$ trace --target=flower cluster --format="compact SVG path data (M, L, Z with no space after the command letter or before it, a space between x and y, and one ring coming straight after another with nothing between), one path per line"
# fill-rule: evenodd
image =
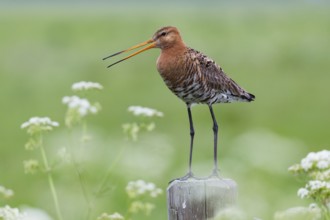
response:
M126 123L122 125L123 130L125 134L126 134L134 141L136 141L138 139L138 135L141 130L144 130L149 132L155 129L156 126L154 122L149 122L151 123Z
M162 189L155 187L157 186L153 183L144 181L145 180L138 180L136 181L132 181L128 183L126 187L126 191L128 195L129 198L133 200L130 205L128 211L131 215L132 214L143 212L147 217L155 207L155 205L149 202L142 200L147 198L147 197L151 198L155 198L159 196L163 192Z
M44 132L53 130L54 127L58 127L60 123L53 121L47 117L32 117L21 125L21 129L26 129L30 136L28 141L25 145L25 149L32 150L38 148L40 150L42 161L40 162L37 160L31 159L23 161L24 165L25 173L35 173L39 171L44 171L47 175L51 193L53 198L56 212L58 219L63 219L59 205L58 199L52 175L53 164L57 165L58 161L55 163L49 163L44 145ZM96 114L100 109L100 105L97 103L91 103L88 99L75 96L66 96L61 100L68 108L66 115L65 122L68 127L70 127L79 122L81 122L84 117L90 114ZM72 90L75 92L83 91L86 96L88 91L93 90L100 90L103 88L100 84L91 82L79 82L72 85ZM19 220L18 209L11 209L9 206L4 208L0 208L0 220ZM67 161L71 162L71 156L67 153L65 147L60 151L59 155L63 161ZM8 197L11 192L0 186L0 195L3 194ZM109 215L110 220L121 220L115 215ZM86 140L86 125L85 123L83 128L84 136L84 140ZM76 163L74 162L79 176L81 175ZM81 182L83 190L84 188L83 183Z
M76 92L80 91L97 90L102 90L103 88L104 87L100 84L95 82L88 82L82 81L80 82L74 83L71 88L72 90Z
M70 110L71 109L72 109L78 112L81 117L83 117L90 113L92 114L96 114L98 111L98 109L96 105L92 105L88 100L83 98L79 98L78 96L64 96L62 100L63 104L66 104Z
M308 171L314 168L320 169L323 170L329 168L330 168L330 151L324 150L323 150L319 152L310 152L306 157L302 159L300 164L303 170Z
M164 114L161 112L154 109L145 107L137 106L130 106L128 109L128 111L132 113L136 116L154 117L163 117Z
M22 129L26 129L28 134L31 136L25 145L26 150L33 150L37 148L41 145L42 139L41 137L42 133L47 132L53 130L54 127L58 127L59 123L55 121L53 121L48 117L33 117L28 120L29 121L24 122L21 126Z
M51 131L54 127L58 127L59 125L59 123L51 120L49 117L33 117L28 120L29 121L24 122L21 126L22 129L27 129L27 131L30 135L34 135L44 131Z
M146 182L143 180L139 180L135 181L130 181L126 187L126 191L128 195L130 198L134 198L145 195L149 195L149 196L154 198L161 194L162 194L162 189L156 187L156 186L154 183Z
M139 213L143 213L144 215L148 216L155 207L155 205L149 202L146 202L147 197L151 198L155 198L156 197L162 193L161 189L156 187L155 183L146 182L143 180L139 180L135 181L132 181L127 184L126 189L127 194L130 200L128 211L125 217L118 213L110 214L112 215L105 213L101 214L97 219L98 220L120 220L131 219L131 215Z
M146 216L150 215L150 214L155 207L155 205L151 203L147 202L137 201L133 201L135 202L132 202L130 207L128 211L131 213L137 213L141 212L145 214Z
M70 127L74 124L81 121L81 119L89 114L97 114L100 109L100 105L97 103L91 104L87 99L78 97L79 96L66 96L62 98L62 103L67 105L68 109L66 117L66 125Z
M302 159L300 163L289 167L289 171L290 171L295 174L300 174L307 175L309 179L314 179L326 181L330 181L330 151L326 150L321 150L323 151L315 152L310 152L306 157Z
M297 193L297 195L301 198L316 198L320 195L323 197L330 198L330 182L317 180L310 180L306 185L305 187L299 189Z
M98 220L124 220L125 218L120 214L116 212L112 214L110 214L104 213L100 215L97 219Z
M305 187L300 188L297 192L298 197L303 198L309 198L313 199L322 210L322 215L328 217L325 219L330 219L330 151L326 150L324 150L317 152L310 152L306 157L302 159L300 163L289 167L289 171L296 175L302 176L306 182Z
M101 108L100 104L96 102L97 103L91 103L88 99L79 97L75 95L73 96L66 96L62 98L62 103L66 105L67 105L68 108L65 119L65 123L68 127L72 127L73 125L77 124L82 121L82 119L88 115L98 113ZM73 84L71 88L73 92L77 92L81 91L88 92L92 90L100 90L104 88L101 84L94 82L89 82L81 81L83 82L78 82ZM86 95L88 94L83 93Z
M36 208L27 206L23 206L21 210L22 214L23 212L25 216L24 216L23 220L52 220L55 218L50 217L50 216L46 211L39 208Z
M23 220L25 215L21 213L20 212L17 208L11 208L11 207L7 205L4 207L0 207L0 219L7 220Z
M154 130L156 126L154 122L150 120L154 117L163 117L164 114L161 112L151 108L138 106L128 106L128 111L132 113L135 117L136 115L142 119L142 122L126 123L122 125L124 133L128 135L128 137L135 141L137 140L139 132L143 130L150 132L150 131Z
M24 172L27 174L33 174L39 171L41 167L39 163L39 161L32 159L28 160L26 160L23 162L24 168Z
M6 199L12 197L14 194L13 190L5 188L4 186L0 185L0 195L1 195Z

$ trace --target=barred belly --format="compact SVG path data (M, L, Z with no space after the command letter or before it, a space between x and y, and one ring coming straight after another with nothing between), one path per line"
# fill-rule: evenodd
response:
M229 94L222 93L213 89L211 89L201 83L191 83L188 85L180 86L176 86L172 85L169 81L165 81L165 82L168 87L173 93L187 104L189 105L192 104L197 104L199 103L211 105L215 103L227 103L233 101L235 100L228 95Z

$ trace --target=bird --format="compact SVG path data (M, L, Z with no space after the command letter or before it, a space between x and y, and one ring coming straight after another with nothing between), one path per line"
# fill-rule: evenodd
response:
M189 47L185 44L178 29L173 26L165 26L156 31L153 35L151 39L103 58L104 60L138 48L145 47L109 65L108 68L113 66L136 55L153 48L159 48L161 51L156 63L157 69L160 75L169 89L171 91L186 104L188 114L190 133L189 168L187 174L179 179L184 180L195 177L192 171L192 166L193 146L195 133L191 109L192 105L199 104L206 104L209 109L213 123L213 159L214 167L211 176L219 177L217 150L218 146L218 124L213 109L212 105L218 103L245 102L252 102L256 97L242 88L224 72L222 68L213 60L199 51Z

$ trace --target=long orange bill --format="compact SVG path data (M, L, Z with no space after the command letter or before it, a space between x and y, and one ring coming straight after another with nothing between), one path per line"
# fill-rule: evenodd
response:
M137 48L139 48L143 46L148 45L148 46L144 48L139 50L132 54L114 63L106 67L108 67L108 68L112 66L130 58L142 52L155 47L156 45L156 44L152 39L144 42L131 47L125 50L120 51L104 58L102 59L105 60L109 58L113 57L122 53L133 50Z

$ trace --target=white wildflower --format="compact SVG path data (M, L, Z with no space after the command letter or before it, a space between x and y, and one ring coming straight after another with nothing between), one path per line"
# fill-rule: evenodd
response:
M329 181L330 183L330 167L327 169L320 169L311 173L312 179L314 179L322 181Z
M309 193L309 192L310 191L305 188L300 188L297 193L298 197L303 198L301 199L308 197Z
M307 157L305 157L312 161L318 160L318 154L314 152L309 152L311 153L308 153Z
M24 169L25 173L28 174L33 174L40 170L40 165L38 161L36 160L31 159L29 160L23 161Z
M120 214L116 212L115 213L110 215L111 214L103 213L96 219L99 220L124 220L124 217Z
M27 129L27 132L32 135L39 133L43 131L51 131L54 127L58 127L59 125L59 123L55 121L53 121L48 117L33 117L28 120L29 121L24 122L21 126L22 129Z
M100 84L95 82L88 82L83 81L75 83L74 83L71 88L74 91L79 91L96 90L102 90L103 88L104 87Z
M5 188L4 186L0 185L0 195L1 193L3 197L7 199L8 198L12 197L14 194L13 190Z
M144 203L141 201L136 201L132 202L130 206L128 211L132 213L137 213L143 211L145 207Z
M138 181L133 181L129 182L126 188L126 191L129 197L131 198L135 198L141 195L147 194L152 197L156 197L162 193L162 191L159 187L158 189L155 184L146 182L143 180L136 180Z
M128 111L133 113L136 116L155 117L153 116L159 117L163 117L163 113L154 109L149 108L145 107L137 106L130 106L128 109Z
M20 213L20 211L16 208L11 208L11 207L7 205L4 207L0 207L0 219L7 220L23 220L24 214Z
M311 189L312 190L319 190L326 187L327 186L327 182L323 181L316 180L312 180L308 182L306 186L307 187Z
M146 191L153 191L156 187L154 183L145 183L145 186L144 187Z
M328 161L320 160L322 161L318 161L316 165L317 167L317 168L321 169L325 169L329 167L329 162Z
M318 168L319 169L326 169L330 167L330 151L326 150L321 150L323 151L315 152L310 152L306 157L301 160L301 167L306 171L308 171L314 167Z
M62 100L63 104L65 104L67 105L69 109L76 110L79 114L82 117L86 116L89 113L96 114L98 111L99 110L97 105L93 104L95 105L90 104L90 103L87 99L81 98L77 96L64 96Z
M158 188L154 189L154 190L150 192L150 196L154 198L155 198L159 195L163 193L163 190L159 188Z
M27 207L23 207L22 211L23 211L25 215L23 219L24 220L52 220L52 219L46 211L37 208Z
M116 213L109 215L110 219L113 220L123 220L124 218L122 215L116 212Z
M139 201L135 201L133 202L132 202L130 206L128 211L132 213L135 213L144 212L144 213L146 216L150 215L150 214L155 207L155 205L151 203Z
M308 158L303 158L301 161L301 167L306 171L307 171L312 168L313 164L313 162Z
M330 180L330 169L323 171L322 174L322 179L320 180Z
M330 161L330 151L326 150L322 150L322 151L317 152L317 155L319 160L323 160Z
M301 169L302 168L300 164L295 164L291 166L288 168L288 171L295 173L300 171Z

